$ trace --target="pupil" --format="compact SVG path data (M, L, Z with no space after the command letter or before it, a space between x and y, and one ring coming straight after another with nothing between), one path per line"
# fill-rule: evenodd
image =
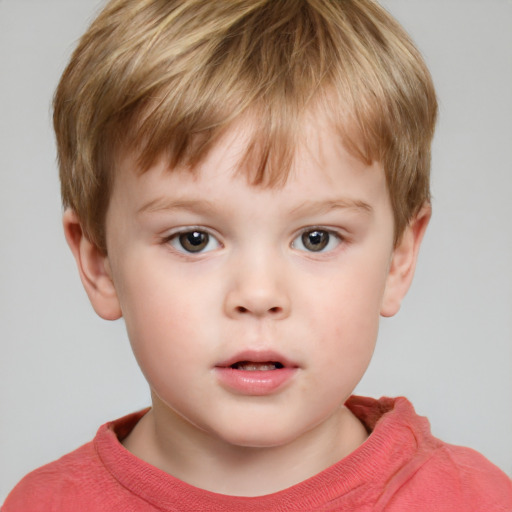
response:
M192 232L187 235L187 239L189 243L195 246L199 245L203 242L205 237L203 233L197 232Z
M324 249L327 245L329 240L329 234L324 231L320 231L316 230L316 231L307 232L302 235L302 239L304 246L308 249L312 251L320 251Z
M180 234L180 242L184 249L190 252L198 252L206 247L207 243L208 245L209 238L207 233L196 231Z

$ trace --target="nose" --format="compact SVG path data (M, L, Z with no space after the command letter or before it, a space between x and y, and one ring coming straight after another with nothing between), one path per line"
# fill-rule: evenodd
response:
M248 262L242 266L234 265L225 300L225 308L227 315L233 318L250 317L260 318L285 319L290 313L290 298L286 283L286 277L279 267L276 260L271 258L264 260L260 258L256 261Z

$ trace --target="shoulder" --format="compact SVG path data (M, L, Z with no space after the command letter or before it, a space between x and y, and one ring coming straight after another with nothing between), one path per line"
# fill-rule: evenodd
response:
M136 459L126 451L119 440L127 436L130 431L147 410L143 410L102 425L93 440L61 458L30 473L18 483L8 496L0 512L49 512L68 511L81 512L127 510L122 504L133 503L133 498L129 490L119 483L118 478L125 473L127 468L134 466L133 472L137 472Z
M418 507L422 510L434 510L438 512L448 511L501 512L512 512L512 482L510 478L482 455L472 449L448 444L440 442L409 477L400 488L391 500L389 510L408 510L407 506L413 506ZM400 506L394 508L393 504Z
M437 473L444 477L451 477L458 486L459 494L469 503L481 503L485 510L506 510L510 512L512 508L512 482L508 476L488 460L484 456L472 449L443 443L431 461L431 472ZM429 471L428 464L424 470Z
M85 485L93 482L100 466L97 457L92 441L57 460L35 470L24 477L9 494L2 508L2 512L34 512L54 510L66 510L65 505L69 505L68 510L76 510L73 500L77 499Z
M508 476L479 453L472 449L445 443L432 435L429 422L425 417L417 415L411 403L403 397L393 399L384 397L378 400L354 396L347 404L372 433L369 440L373 437L378 448L373 455L378 454L379 466L389 468L381 475L383 479L377 506L373 509L394 512L417 510L424 512L512 512L512 482Z

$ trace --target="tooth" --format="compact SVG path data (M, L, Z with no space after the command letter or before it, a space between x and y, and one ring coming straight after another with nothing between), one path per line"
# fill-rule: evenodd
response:
M240 363L238 364L237 365L237 369L245 371L266 371L275 370L276 368L276 364L272 363Z

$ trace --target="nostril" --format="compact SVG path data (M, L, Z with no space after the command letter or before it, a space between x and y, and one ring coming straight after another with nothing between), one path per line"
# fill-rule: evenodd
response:
M269 312L267 313L275 314L280 313L282 310L282 308L278 306L274 307L272 307L267 310ZM244 314L249 312L250 310L247 308L243 306L237 306L236 309L237 312L240 313Z

